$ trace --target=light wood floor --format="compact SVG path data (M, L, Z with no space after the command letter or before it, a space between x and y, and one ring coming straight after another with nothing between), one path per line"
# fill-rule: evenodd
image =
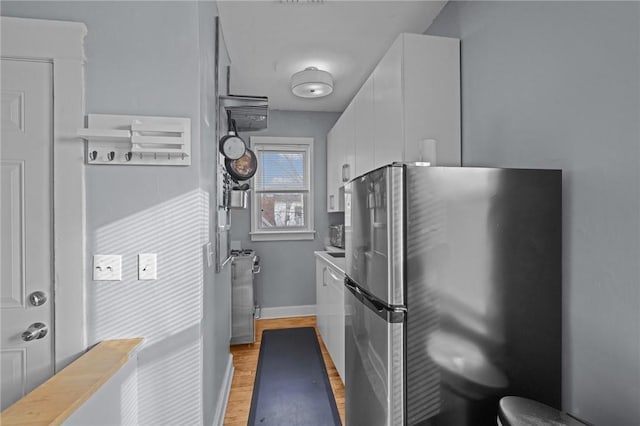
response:
M315 316L289 318L257 320L255 328L256 336L256 342L252 344L238 345L231 346L231 352L233 356L234 372L227 408L223 425L232 426L239 425L246 426L248 420L262 334L262 330L302 327L314 327L319 340L325 364L342 423L344 424L344 386L332 361L317 329Z

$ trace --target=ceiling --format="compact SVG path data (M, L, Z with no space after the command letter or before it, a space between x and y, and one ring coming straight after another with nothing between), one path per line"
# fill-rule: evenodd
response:
M224 38L231 61L230 94L268 96L270 109L304 111L343 111L396 37L403 32L424 33L447 1L409 1L277 0L246 1L241 0L219 0L217 4ZM325 98L305 99L295 97L290 90L290 75L312 65L330 72L334 78L334 92Z

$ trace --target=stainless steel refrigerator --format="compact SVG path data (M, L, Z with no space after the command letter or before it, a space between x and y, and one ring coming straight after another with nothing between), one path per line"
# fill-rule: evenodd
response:
M561 396L561 178L561 171L447 167L393 164L356 178L345 186L346 277L345 282L345 389L347 426L402 425L495 425L499 397L518 394L559 408Z

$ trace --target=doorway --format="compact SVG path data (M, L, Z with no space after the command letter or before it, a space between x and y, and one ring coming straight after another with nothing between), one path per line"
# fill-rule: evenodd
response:
M54 370L53 348L54 332L52 301L52 266L51 155L53 94L52 87L52 63L43 62L3 59L0 66L2 103L1 115L0 194L1 274L0 303L1 322L0 332L2 383L2 410L50 377Z
M1 350L2 366L2 409L10 401L21 396L83 353L86 348L85 293L85 223L84 148L76 133L84 124L83 82L85 25L80 23L0 17L2 69L2 128L0 197L2 244L1 284L2 330Z

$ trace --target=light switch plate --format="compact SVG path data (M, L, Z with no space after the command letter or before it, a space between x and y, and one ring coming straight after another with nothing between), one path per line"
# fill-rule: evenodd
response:
M140 253L138 256L138 280L157 280L157 254L145 253Z
M93 255L93 281L122 281L122 255Z

